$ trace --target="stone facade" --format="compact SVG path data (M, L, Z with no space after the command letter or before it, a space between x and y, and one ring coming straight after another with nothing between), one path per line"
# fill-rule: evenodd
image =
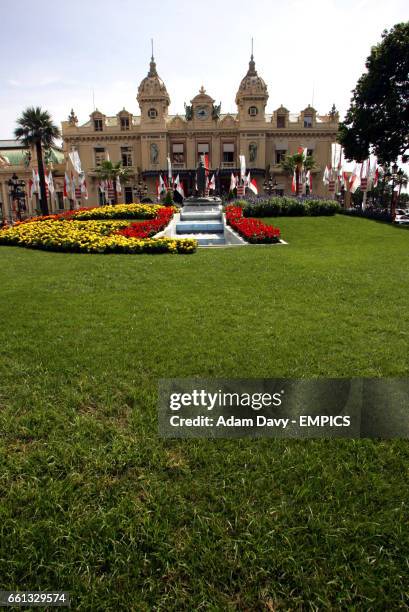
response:
M0 223L4 221L10 222L35 215L39 207L39 196L36 192L31 199L29 195L29 183L33 175L33 169L37 170L38 166L36 156L35 148L29 149L24 147L18 140L0 140ZM55 192L49 195L48 203L50 211L62 210L68 203L64 202L63 191L64 183L65 157L61 149L53 147L48 151L44 152L45 169L52 172ZM18 199L13 197L10 182L13 178L21 183L19 190L20 195Z
M252 55L248 70L241 82L236 95L237 112L221 113L221 106L202 88L185 108L185 114L168 115L170 97L164 83L158 74L155 61L152 56L148 74L140 83L137 96L141 114L137 115L124 109L111 118L98 110L94 111L87 122L80 125L73 112L62 125L66 161L70 150L77 149L88 182L89 200L80 204L90 206L102 201L97 178L94 171L103 158L115 162L120 160L131 170L131 179L124 187L119 201L134 201L137 185L140 180L148 186L148 196L156 200L156 181L159 173L167 174L167 156L171 158L174 175L178 172L189 196L194 191L195 172L200 154L208 153L211 170L217 171L216 187L219 193L228 192L231 174L239 171L238 159L240 154L245 155L247 166L258 185L259 193L263 193L263 184L267 168L276 182L277 193L291 193L291 178L284 173L279 164L280 158L286 153L295 153L300 146L309 149L316 161L317 166L313 173L313 193L327 196L327 189L322 182L322 174L326 164L330 162L331 143L335 141L338 128L338 113L320 115L309 105L296 116L283 106L266 113L268 98L267 85L257 73ZM67 161L67 171L71 171L70 162Z

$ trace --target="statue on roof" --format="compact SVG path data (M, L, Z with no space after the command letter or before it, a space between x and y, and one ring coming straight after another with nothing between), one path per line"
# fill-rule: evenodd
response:
M69 124L74 126L77 125L78 121L78 119L73 110L72 108L71 111L68 117L68 120Z
M221 108L221 102L217 105L213 104L212 111L212 118L214 119L218 119L220 118Z
M328 114L330 118L334 119L338 114L336 107L334 102L331 108L331 109Z
M193 116L193 110L192 105L186 105L186 103L184 103L185 111L185 116L186 120L192 120Z

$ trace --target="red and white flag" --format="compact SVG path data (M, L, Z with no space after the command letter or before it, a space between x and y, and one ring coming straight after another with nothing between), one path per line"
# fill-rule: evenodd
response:
M379 179L379 170L377 166L376 168L373 180L373 187L377 187Z
M116 179L116 190L118 194L121 194L122 192L122 188L119 176L117 176Z
M231 174L230 191L232 191L236 188L237 182L236 183L236 178L232 172Z
M66 171L65 173L64 178L64 187L63 194L65 198L68 198L70 193L71 188L70 185L70 180L68 175Z
M85 176L85 174L81 174L83 175L80 175L80 183L81 193L86 201L88 198L88 191Z
M249 180L247 187L256 195L258 195L258 190L257 183L255 179L250 179L250 172L248 176Z
M215 175L213 174L211 179L209 183L209 189L214 190L216 189Z
M349 188L351 193L355 193L356 191L360 186L361 179L360 178L360 169L359 165L355 165L355 167L351 175L349 183Z
M204 165L206 173L206 176L209 172L209 158L208 153L205 153L204 156Z
M306 173L305 178L305 184L308 185L310 194L312 191L312 175L309 169Z
M49 193L52 194L55 192L54 184L51 169L50 171L46 171L45 175L46 185L47 188Z
M324 184L327 185L328 185L330 177L330 171L328 165L326 165L323 175L323 179L322 179Z
M296 170L294 169L293 175L292 179L291 190L293 193L296 193Z
M182 182L180 181L179 174L178 174L174 182L174 189L180 194L182 198L185 198L185 196Z

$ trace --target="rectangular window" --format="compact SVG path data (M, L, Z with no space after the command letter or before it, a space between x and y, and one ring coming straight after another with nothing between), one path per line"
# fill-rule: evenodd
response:
M276 164L280 164L284 159L286 154L286 150L284 149L276 149L275 156L275 162Z
M184 162L184 144L182 143L173 143L172 146L172 159L173 163L179 163L183 164Z
M311 128L313 123L313 119L312 116L308 115L306 116L304 116L304 128Z
M105 158L105 148L101 147L96 147L94 150L95 161L95 165L98 166L100 166L103 160L104 162Z
M120 122L121 129L122 131L126 131L130 129L129 117L121 117Z
M285 128L285 115L278 115L277 118L277 128Z
M234 162L234 143L223 143L223 162Z
M197 146L197 156L199 161L201 155L205 155L205 154L209 155L209 143L198 143ZM209 160L209 165L210 163L210 158Z
M122 165L125 167L131 167L133 164L132 154L132 150L131 147L127 146L123 146L122 148L121 146L121 157Z
M103 131L103 120L101 119L94 119L94 127L95 131Z
M313 156L314 150L312 149L307 149L307 156Z

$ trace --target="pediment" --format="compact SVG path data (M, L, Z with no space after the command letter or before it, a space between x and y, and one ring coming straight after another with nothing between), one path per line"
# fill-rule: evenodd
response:
M191 101L192 106L208 104L212 105L215 101L212 97L207 94L203 86L202 86L198 93Z
M221 119L219 125L224 127L235 126L236 124L236 120L234 116L230 114L227 114Z
M185 128L187 123L180 115L175 115L169 122L169 126L173 128Z

